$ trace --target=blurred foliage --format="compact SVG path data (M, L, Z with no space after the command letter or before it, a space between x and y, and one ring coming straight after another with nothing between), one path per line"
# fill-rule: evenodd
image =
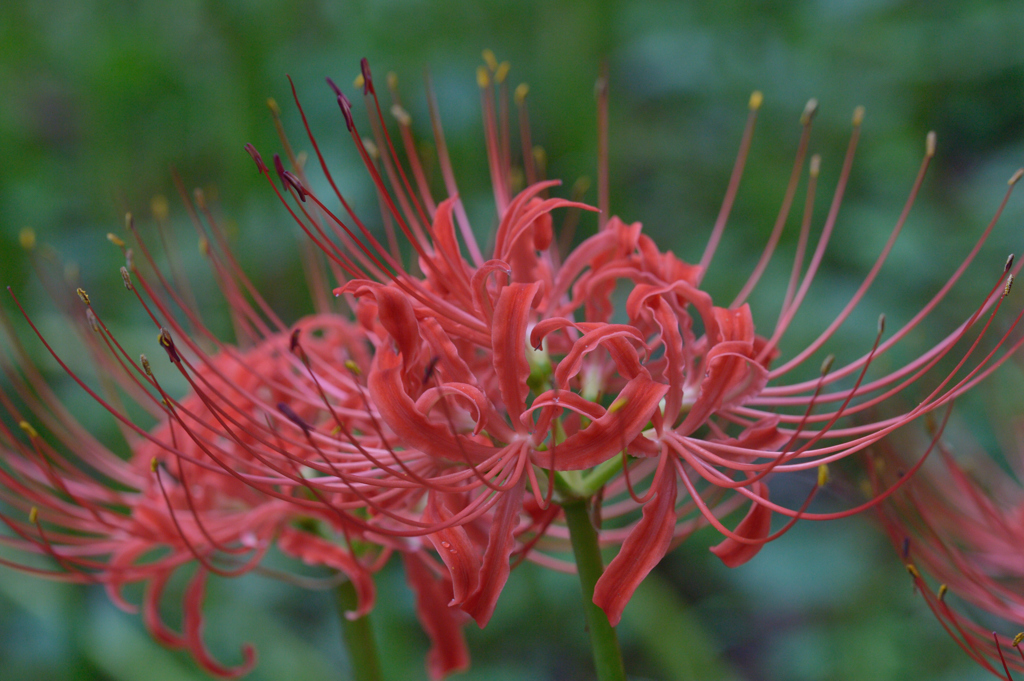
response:
M241 150L250 141L267 154L279 148L264 100L280 101L287 130L300 149L306 146L284 74L290 72L334 173L366 216L376 215L374 197L322 77L348 84L366 55L378 74L395 70L421 138L429 139L421 81L423 67L431 71L461 192L481 235L493 226L474 68L488 46L513 64L512 78L530 82L534 139L545 146L554 178L593 177L596 157L593 81L603 60L611 72L611 207L689 261L698 260L728 181L752 89L765 91L765 103L731 224L706 281L720 305L739 291L774 223L799 136L798 118L809 96L822 101L812 148L824 157L816 225L824 218L857 103L868 107L860 153L822 273L783 350L791 352L814 338L862 280L900 213L931 128L938 132L939 154L906 229L876 285L828 350L847 360L869 348L882 310L895 325L907 320L947 277L994 212L1012 172L1024 159L1024 6L1017 0L864 0L671 2L500 0L496 2L389 0L337 3L315 1L6 0L0 4L0 245L4 283L16 288L60 350L76 359L76 343L17 246L24 225L77 266L82 282L127 347L152 351L156 340L120 287L119 254L104 239L131 209L148 230L151 197L175 194L170 168L189 186L203 186L234 235L241 263L289 320L312 310L297 257L281 255L300 238ZM864 518L829 524L802 524L737 571L725 569L705 550L717 537L705 531L672 554L628 607L621 629L629 668L636 679L981 679L915 596L898 557ZM49 584L6 570L0 572L0 679L202 679L192 661L150 642L137 617L116 612L101 591ZM346 678L330 594L308 593L269 579L216 580L209 597L208 636L218 654L231 658L242 641L256 642L262 661L251 678ZM587 679L590 666L574 579L527 566L514 572L490 627L469 633L474 664L464 679ZM424 641L399 569L380 575L380 602L374 616L390 678L423 678ZM918 332L917 350L966 317L1020 241L1021 202L1016 200L955 298ZM791 227L752 302L757 322L773 324L796 241ZM41 365L76 413L112 440L113 424L33 348ZM209 323L229 338L223 307L197 254L184 258ZM189 254L194 240L179 202L171 200L179 247ZM997 385L1020 392L1017 374ZM577 239L595 228L592 217L581 225Z

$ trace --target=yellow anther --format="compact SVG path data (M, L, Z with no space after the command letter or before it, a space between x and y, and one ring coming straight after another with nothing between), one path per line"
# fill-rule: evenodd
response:
M126 267L120 267L120 273L122 277L123 283L126 289L130 291L133 289L133 286L130 274Z
M125 247L125 241L113 233L107 233L106 237L109 242L118 247Z
M159 222L163 222L168 218L169 212L169 206L167 198L162 195L155 195L151 200L151 204L150 206L153 217Z
M1024 175L1024 167L1016 171L1011 177L1008 181L1008 185L1012 186L1016 184Z
M535 146L532 150L533 157L536 165L542 171L546 168L547 162L547 157L546 152L542 146Z
M817 480L818 487L823 487L829 482L830 478L828 466L826 464L818 465L818 482Z
M86 317L92 331L96 333L100 333L100 326L97 318L94 312L91 307L86 309Z
M131 231L134 227L133 216L131 212L126 212L124 220L125 226L127 230Z
M273 116L278 117L281 115L281 110L275 99L271 97L267 99L267 105Z
M938 590L937 595L938 600L943 601L948 590L948 586L945 584L941 584Z
M29 517L29 522L32 524L36 524L38 519L38 507L34 506L30 508Z
M151 458L150 466L151 472L156 473L158 468L158 461L156 457L152 457L154 458Z
M1024 640L1024 632L1020 632L1013 638L1012 643L1013 646L1016 647Z
M525 99L529 92L529 85L526 83L521 83L515 88L514 95L514 100L517 105L522 105Z
M806 104L800 118L801 125L805 125L809 124L815 115L818 109L819 103L817 99L811 97Z
M905 567L909 574L916 579L920 579L920 574L916 567L913 563L907 563Z
M403 126L407 126L411 125L411 117L405 109L399 105L396 104L391 107L392 116Z
M34 439L38 437L38 433L32 425L26 421L23 420L19 422L19 426L25 433L30 439Z
M857 106L854 110L852 120L852 124L855 126L859 126L861 125L865 115L865 110L864 106Z
M821 367L820 372L822 376L826 375L830 372L834 362L835 358L834 354L829 354L823 361Z
M89 305L90 303L90 299L86 291L82 288L77 288L76 291L78 296L84 304Z
M20 230L19 237L19 243L24 250L33 250L36 244L36 236L34 230L29 227L25 227Z
M751 94L749 101L749 106L750 110L755 111L759 109L763 103L763 92L756 90Z
M169 334L165 329L161 329L158 335L158 340L161 345L166 348L172 347L172 342Z
M485 62L487 66L492 72L497 70L498 64L496 57L493 51L489 49L484 49L482 52L482 57Z
M495 82L499 84L503 83L507 77L510 70L510 63L507 61L503 61L498 67L495 73Z
M929 131L926 136L926 156L930 158L934 156L936 148L936 140L937 140L935 131Z
M330 432L330 436L334 436L340 433L341 429L341 425L335 425Z
M140 354L140 362L142 366L144 371L148 376L153 377L153 373L148 358L145 354Z
M617 397L611 404L608 408L607 413L614 413L620 410L628 404L628 398L624 397Z
M380 158L380 153L378 148L374 142L367 138L363 138L363 144L367 153L372 159L376 160Z
M477 81L480 88L485 88L489 86L490 82L490 75L486 67L482 66L477 68Z
M585 176L580 176L575 182L572 189L572 195L575 197L583 197L591 187L591 181L589 177Z
M353 360L349 359L344 361L344 365L348 370L354 374L359 375L363 372L361 370L358 366Z
M1006 283L1004 287L1003 297L1008 296L1012 286L1014 278L1013 274L1008 274Z
M353 84L356 89L362 89L365 84L365 80L362 74L358 74L354 79Z
M814 154L811 159L809 172L811 176L816 178L819 176L821 163L821 156L818 154Z
M209 247L209 243L208 239L204 236L200 236L198 242L198 248L200 253L204 256L208 256L210 251Z
M389 89L393 90L397 89L398 83L398 78L397 74L393 71L389 71L386 75L386 82Z

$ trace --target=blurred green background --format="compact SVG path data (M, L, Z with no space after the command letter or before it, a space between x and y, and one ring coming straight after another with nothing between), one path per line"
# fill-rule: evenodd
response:
M92 0L4 0L0 10L0 274L29 304L46 332L73 359L77 352L57 305L48 299L17 243L25 225L77 267L94 303L130 350L155 352L154 336L120 286L120 254L103 238L132 210L146 229L153 195L174 196L170 167L190 186L204 187L229 225L242 264L286 320L312 311L295 248L300 236L241 148L251 141L268 157L279 148L265 102L277 98L294 144L306 148L284 75L290 72L334 172L365 217L378 215L374 197L323 77L348 85L365 55L379 76L396 71L420 137L429 139L420 74L430 67L460 188L480 235L494 225L474 70L485 47L512 62L511 82L529 81L534 140L548 151L550 175L571 183L596 171L594 82L603 60L610 72L612 209L688 261L698 261L728 180L753 89L766 97L736 209L706 283L719 305L728 303L745 281L774 222L799 136L799 114L810 96L821 101L811 150L824 156L816 234L834 186L855 104L867 106L861 150L823 272L783 349L789 357L819 333L860 282L896 220L922 156L926 131L937 130L939 155L911 219L877 285L827 350L851 360L870 346L880 311L898 328L941 285L991 216L1013 171L1024 161L1024 6L1019 1L915 0L720 1L715 3L538 1L237 2ZM803 523L740 569L727 570L706 551L719 537L707 530L670 555L628 607L621 630L628 668L635 679L866 680L987 678L954 646L915 595L898 557L867 517L827 524ZM56 585L0 570L0 679L196 679L204 677L187 655L168 652L149 640L138 617L115 611L100 589ZM254 641L262 658L251 678L346 679L331 593L314 593L254 576L211 585L207 636L219 657L235 661L240 642ZM473 666L463 679L587 679L591 668L574 579L526 566L515 571L487 630L468 627ZM390 679L422 678L425 647L400 570L383 572L375 621ZM1017 197L951 305L944 306L907 344L918 352L967 316L996 277L1007 253L1020 247L1021 202ZM776 318L797 231L792 220L780 254L753 299L755 320L768 329ZM40 354L35 355L49 377L94 430L115 440L113 425ZM209 282L179 201L170 201L190 279ZM207 322L230 337L219 296L199 285ZM811 481L788 483L797 505ZM1005 376L991 393L1013 390L1017 376ZM854 495L836 485L837 502L848 505ZM591 217L580 226L579 237L595 230Z

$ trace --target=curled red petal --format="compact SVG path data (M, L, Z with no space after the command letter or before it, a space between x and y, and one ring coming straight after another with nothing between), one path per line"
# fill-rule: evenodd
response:
M727 567L734 568L746 563L756 555L764 545L764 541L755 541L751 543L740 542L733 538L727 537L720 543L710 548L711 552L721 559ZM766 506L753 502L751 507L747 514L735 530L736 534L751 540L764 540L770 532L771 516L771 510ZM768 487L763 483L759 482L754 484L754 492L763 498L768 499Z
M622 406L614 411L607 411L582 430L572 435L556 446L554 468L560 471L585 469L599 464L626 448L647 426L659 403L669 387L657 382L644 372L628 382L615 400ZM551 454L547 452L539 452L538 465L549 466Z
M526 407L526 399L529 389L527 385L530 369L526 356L527 324L530 310L542 286L538 281L529 284L513 283L502 289L497 301L492 328L492 360L501 394L511 421L518 431L521 427L519 418Z
M470 662L469 653L462 627L463 622L467 619L459 610L449 607L453 592L451 580L436 577L419 554L402 553L408 583L415 594L418 619L432 643L426 660L429 679L437 681L452 673L468 669Z
M510 571L509 558L515 546L514 531L517 527L522 507L526 478L523 474L516 485L502 496L496 505L490 529L487 546L480 569L480 578L476 589L462 605L462 609L476 620L479 627L485 627L492 615L499 596L508 578Z
M460 605L476 591L480 575L480 558L476 547L465 528L457 525L440 530L426 536L448 569L452 586L452 597L449 605ZM452 514L444 505L440 493L430 492L424 512L424 521L434 523L442 522L449 519Z
M605 611L611 625L615 626L619 623L623 611L636 589L648 574L664 556L670 547L676 522L675 506L677 493L676 479L671 467L665 467L658 484L657 493L643 508L643 516L626 538L619 552L596 583L593 602Z
M202 607L205 594L205 586L208 573L204 568L199 568L187 587L184 600L183 625L187 648L199 664L210 673L223 678L238 678L250 672L256 664L256 656L254 648L248 643L242 646L243 663L235 667L226 666L218 662L211 656L202 639L203 622Z
M286 527L282 530L277 544L282 553L303 561L306 565L324 565L338 570L347 576L355 588L357 596L357 610L344 613L347 618L353 620L367 615L373 608L375 601L375 586L369 570L344 548L309 533Z

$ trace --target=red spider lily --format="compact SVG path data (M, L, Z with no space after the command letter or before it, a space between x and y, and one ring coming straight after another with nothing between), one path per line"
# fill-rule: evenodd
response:
M60 580L104 584L113 601L129 612L135 609L121 594L124 585L146 581L143 617L154 638L171 648L187 648L207 671L230 678L246 673L255 664L255 652L246 645L242 665L228 668L211 657L202 640L202 600L208 575L235 576L254 570L276 575L259 564L270 547L309 565L328 567L352 582L359 602L352 618L369 613L376 597L372 575L396 549L402 554L426 630L435 643L427 662L433 679L467 666L468 656L457 612L435 607L438 599L451 598L452 583L438 563L424 553L421 544L374 532L374 520L357 522L349 511L373 505L403 510L409 487L374 483L366 461L389 452L373 442L374 424L359 377L371 363L365 334L339 315L315 315L286 328L270 315L266 320L242 298L231 300L239 327L250 341L244 349L219 342L185 306L191 333L168 311L182 296L153 268L160 285L154 286L126 250L133 275L123 268L124 283L161 326L158 339L172 366L188 380L191 392L179 401L165 392L148 358L131 359L100 318L86 292L78 290L85 307L82 339L102 374L162 423L148 432L131 421L115 392L102 397L53 355L76 381L119 420L133 455L125 462L89 435L56 398L23 353L7 317L3 317L9 351L3 366L14 393L0 393L0 402L21 428L21 436L0 424L4 466L0 466L0 497L14 513L0 513L0 519L12 532L0 542L24 553L49 556L61 570L39 568L37 561L0 559L2 564ZM164 590L172 575L196 563L185 595L182 633L165 626L159 609ZM217 272L235 279L220 281L229 294L241 273L212 252ZM335 584L339 580L282 575L286 579L317 589ZM306 485L306 479L330 474L336 488ZM366 432L355 445L351 431ZM44 439L32 422L52 435ZM146 261L153 261L140 240Z
M1012 681L1011 669L1024 673L1024 651L1019 647L1024 636L1002 637L978 621L978 613L986 613L1017 627L1024 627L1024 490L1020 484L1024 477L1020 447L1006 456L1012 475L982 452L969 457L969 470L964 469L941 439L940 427L928 447L939 451L942 466L928 466L884 506L880 515L894 545L900 548L915 585L944 628L970 657L996 676ZM874 466L872 480L877 485L901 464L891 450ZM924 574L940 584L936 592L925 582Z
M794 169L769 244L738 298L721 308L699 286L722 235L739 183L761 98L757 93L724 205L699 266L659 250L638 225L600 215L598 233L564 254L554 241L552 210L588 210L576 201L547 197L555 185L524 159L525 190L513 191L506 66L481 67L478 76L498 222L489 259L484 256L462 211L433 100L430 113L448 198L435 204L417 156L407 113L401 108L394 79L388 81L412 182L393 143L366 60L360 77L374 143L360 137L348 98L331 81L345 124L378 190L387 223L397 225L416 254L416 268L406 268L395 245L387 248L375 239L338 191L311 132L308 138L345 214L340 218L309 187L298 164L290 171L274 156L280 189L256 149L248 150L294 219L348 279L335 293L349 297L376 350L367 379L368 394L397 457L414 467L428 499L416 531L426 532L452 575L456 604L484 625L491 615L514 554L558 567L558 559L543 552L568 535L551 502L593 496L597 518L625 517L625 524L602 532L602 541L622 547L597 585L595 600L616 624L634 589L669 548L702 524L713 524L726 538L712 550L729 566L741 565L800 518L839 518L869 507L893 491L846 511L823 514L806 511L819 484L797 510L769 500L768 475L819 468L861 451L902 426L945 405L1004 361L1003 339L979 361L970 360L1012 280L1010 259L979 308L946 339L913 361L879 378L865 379L872 362L899 342L939 303L978 253L1003 207L958 269L921 312L883 343L883 326L871 351L839 369L826 362L818 379L785 384L782 379L826 344L873 282L906 221L935 148L930 134L921 170L885 247L861 286L814 343L775 369L777 347L805 297L835 226L856 148L862 111L854 115L854 131L826 221L806 270L803 265L819 162L812 159L798 256L778 321L768 337L757 336L747 298L768 263L790 211L804 166L815 103L808 105ZM918 404L882 419L851 424L849 417L871 413L929 373L963 341L955 367L939 374ZM749 499L750 509L738 528L729 529L720 518ZM530 139L524 87L516 90L524 146ZM613 292L623 282L631 290L617 322ZM777 512L791 521L771 534L771 517ZM605 89L600 87L600 121L604 121ZM459 489L449 487L453 475L462 475Z
M813 344L779 366L778 346L807 294L837 221L859 134L859 112L832 205L805 269L819 161L811 158L797 260L778 320L769 334L757 335L747 297L758 283L787 221L806 162L814 104L808 106L789 185L765 253L736 300L722 308L701 287L736 197L760 102L756 95L723 207L698 266L661 251L639 226L607 215L607 153L601 153L598 231L570 251L555 240L553 211L566 210L570 222L588 205L548 195L556 188L533 159L524 86L509 97L506 66L494 64L478 72L498 226L486 258L463 211L434 99L430 99L431 122L447 199L434 201L394 79L388 78L404 160L399 156L365 60L361 78L373 141L361 138L348 98L332 83L347 129L377 189L384 215L386 247L357 215L334 182L312 133L308 141L335 196L318 198L286 140L290 171L276 155L273 174L254 147L246 148L295 221L324 256L304 254L319 314L290 328L279 320L238 267L200 194L193 216L231 309L239 347L217 341L188 303L187 286L164 278L140 238L143 269L127 251L126 285L150 313L171 366L190 384L189 396L178 401L167 395L148 363L131 360L89 305L87 340L101 371L164 424L150 432L134 424L120 405L93 393L122 423L134 456L127 464L85 437L24 362L28 380L17 379L18 397L63 446L51 449L29 424L23 438L5 429L3 446L11 452L0 492L29 522L4 515L15 547L53 558L67 579L101 581L116 594L121 584L148 579L147 618L158 639L188 647L213 672L230 673L208 658L199 639L201 590L208 571L231 574L255 567L271 544L305 562L336 568L360 587L360 614L373 605L371 574L395 550L401 551L433 649L427 662L434 678L467 665L461 613L487 624L513 564L526 558L563 570L567 533L558 504L586 497L597 520L613 520L599 538L621 548L598 583L594 600L615 624L636 587L668 550L702 525L713 524L725 537L713 550L730 567L743 564L801 517L823 519L849 516L889 495L899 482L859 507L828 514L807 512L829 464L865 449L900 427L949 403L1006 359L1002 341L978 360L974 352L1001 303L1009 262L976 312L930 351L884 376L867 379L868 369L938 305L980 250L996 219L930 303L901 329L844 367L826 362L816 380L785 383L786 377L824 346L871 286L905 222L934 150L933 138L893 234L860 287ZM195 559L200 565L187 596L186 633L180 637L161 625L156 606L169 573ZM820 479L799 509L787 508L769 499L770 475L818 468ZM928 392L911 408L853 425L850 417L872 413L928 374ZM518 103L525 189L514 182L509 100ZM355 312L356 325L330 310L323 295L331 278ZM745 518L732 530L721 519L750 502ZM606 150L606 90L601 88L601 150ZM395 226L416 256L405 265ZM4 400L14 421L27 420L18 404ZM772 534L774 513L791 520ZM615 294L624 285L630 291L623 306ZM955 367L936 366L955 351Z

